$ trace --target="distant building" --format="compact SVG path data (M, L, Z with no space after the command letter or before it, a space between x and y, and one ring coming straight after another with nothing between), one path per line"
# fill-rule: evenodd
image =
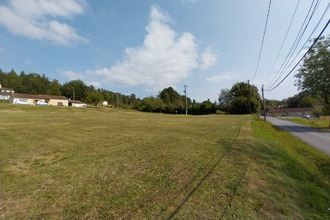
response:
M313 107L304 107L302 108L289 108L273 109L269 111L266 112L267 116L274 117L302 117L305 115L311 115Z
M10 88L6 88L2 87L1 83L0 85L0 100L10 100L10 96L14 93L14 90Z
M47 95L41 94L37 95L31 94L13 93L10 98L10 103L16 103L20 100L23 100L30 103L35 105L38 102L36 101L40 101L48 103L48 105L59 106L68 106L68 100L65 96Z
M108 106L108 101L103 101L102 104L102 106Z
M76 107L87 107L87 105L81 101L79 100L69 100L69 106Z

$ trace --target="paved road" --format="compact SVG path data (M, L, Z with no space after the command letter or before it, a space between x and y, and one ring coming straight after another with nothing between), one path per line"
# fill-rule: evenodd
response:
M280 128L289 132L300 139L312 146L318 149L328 155L330 155L330 132L325 131L320 129L309 127L304 126L296 123L271 117L267 117L267 121L268 121L273 124Z

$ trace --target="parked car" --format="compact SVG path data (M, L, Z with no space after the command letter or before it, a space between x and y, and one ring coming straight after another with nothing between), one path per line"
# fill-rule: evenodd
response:
M25 100L19 99L21 100L15 100L14 104L19 104L30 105L30 102L28 102Z
M309 115L304 115L303 118L306 119L310 119L312 117Z
M48 105L48 103L47 102L38 100L36 103L36 105Z

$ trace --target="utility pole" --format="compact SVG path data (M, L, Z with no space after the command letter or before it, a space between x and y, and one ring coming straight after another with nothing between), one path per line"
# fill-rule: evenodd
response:
M75 89L73 89L73 100L75 100Z
M117 108L119 108L119 92L117 92Z
M251 104L250 91L250 84L248 79L248 102L249 110L249 114L251 114Z
M265 106L264 91L264 85L262 85L262 94L263 104L263 108L264 120L266 123L266 113Z
M187 100L186 89L187 85L184 85L185 91L184 89L185 97L185 112L186 116L188 111L187 110Z

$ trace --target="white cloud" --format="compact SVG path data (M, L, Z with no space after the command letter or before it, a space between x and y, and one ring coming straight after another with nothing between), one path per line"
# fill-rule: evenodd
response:
M213 83L224 83L232 80L236 78L236 74L234 74L230 72L223 72L223 73L215 75L206 79L206 81Z
M72 80L84 80L84 78L85 78L83 74L76 73L72 71L68 70L69 71L59 71L59 73L67 78L67 79Z
M77 15L84 13L84 6L83 1L73 0L58 1L56 0L11 0L7 6L4 5L0 6L0 12L1 16L0 23L6 27L12 33L34 39L51 41L57 44L66 45L70 45L77 42L84 42L87 40L77 34L75 29L66 23L61 23L55 19L51 20L51 18L61 18L70 19Z
M202 56L198 54L196 41L194 35L190 33L177 34L168 24L172 19L167 14L167 13L152 5L150 15L150 21L146 28L147 32L143 43L141 47L125 48L123 60L110 68L106 68L94 70L86 70L85 75L86 83L99 82L99 84L109 86L145 86L148 91L158 91L166 87L171 86L190 76L192 70L199 68L202 64L206 67L214 63L211 49L207 49ZM200 57L204 63L200 64Z
M201 56L201 62L202 62L200 66L200 68L204 70L207 69L212 66L216 64L217 60L217 58L214 52L213 52L211 47L207 47L209 48L206 48L204 52Z

